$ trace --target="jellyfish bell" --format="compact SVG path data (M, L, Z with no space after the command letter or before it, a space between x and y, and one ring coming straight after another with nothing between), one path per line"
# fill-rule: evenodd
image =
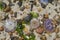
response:
M53 32L54 28L52 22L52 20L50 19L46 19L44 22L45 29L50 32Z

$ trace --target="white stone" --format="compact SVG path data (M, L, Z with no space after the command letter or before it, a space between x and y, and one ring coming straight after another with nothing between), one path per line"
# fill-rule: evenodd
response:
M49 34L51 35L45 34L45 35L47 39L48 40L52 40L56 38L56 33L55 32L53 33Z
M6 20L4 26L6 29L4 30L9 31L14 31L16 27L16 22L15 22L11 20Z

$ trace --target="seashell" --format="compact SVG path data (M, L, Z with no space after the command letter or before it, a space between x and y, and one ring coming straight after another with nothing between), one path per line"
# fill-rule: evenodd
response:
M35 18L33 18L30 23L31 28L33 29L39 27L39 21Z

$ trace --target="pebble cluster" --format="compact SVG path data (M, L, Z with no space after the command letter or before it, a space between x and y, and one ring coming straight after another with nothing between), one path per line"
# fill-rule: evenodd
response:
M0 0L0 40L60 40L60 0Z

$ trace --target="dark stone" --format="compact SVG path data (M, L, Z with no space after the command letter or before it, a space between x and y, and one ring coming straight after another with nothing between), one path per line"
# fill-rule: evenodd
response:
M18 2L17 4L21 7L22 6L22 2Z
M46 5L42 3L41 4L42 8L46 8L47 5Z
M6 8L7 5L5 4L7 3L1 2L0 3L0 7L5 8Z
M32 18L30 14L24 18L25 23L26 22L29 22Z
M15 12L14 15L15 19L17 16L17 12Z
M19 9L22 11L24 11L25 7L26 6L24 6Z
M10 3L9 2L9 6L14 6L14 4Z
M49 3L52 3L54 1L52 0L48 0Z
M33 4L31 4L31 12L33 9Z
M19 40L19 37L11 37L11 40Z

